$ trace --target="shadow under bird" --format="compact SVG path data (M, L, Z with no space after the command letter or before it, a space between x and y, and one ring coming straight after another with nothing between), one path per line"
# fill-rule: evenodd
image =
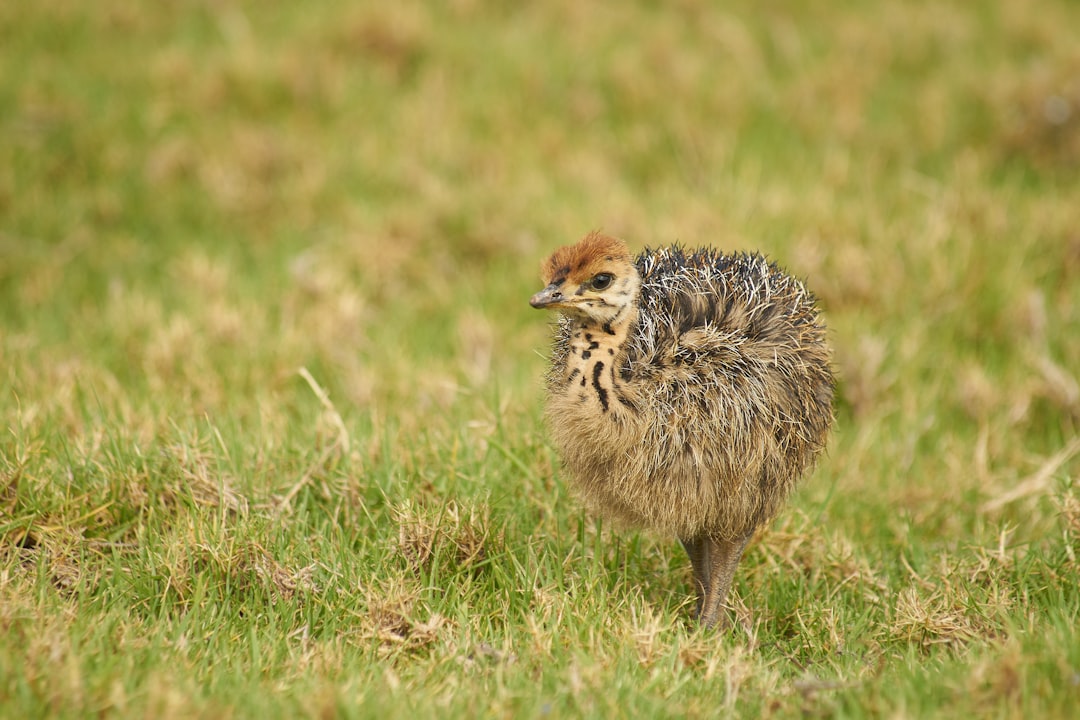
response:
M593 232L576 244L557 249L542 265L543 288L530 299L533 307L560 311L547 382L546 421L577 495L595 512L620 524L646 528L678 537L690 557L697 589L697 618L705 627L718 624L739 560L755 531L775 516L801 476L811 468L824 447L832 421L833 378L825 330L812 295L801 283L758 254L725 254L708 248L688 251L678 247L646 250L633 259L623 241Z

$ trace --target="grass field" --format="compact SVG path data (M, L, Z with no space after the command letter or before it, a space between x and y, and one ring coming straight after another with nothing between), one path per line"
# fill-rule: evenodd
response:
M739 2L529 3L168 2L44 0L0 6L0 717L920 717L1071 718L1080 703L1080 123L1080 5L1068 2ZM626 239L633 249L676 241L763 252L809 282L829 323L840 380L831 448L784 514L750 548L735 582L736 628L721 634L694 629L689 564L674 540L608 529L586 515L570 496L540 419L549 318L527 307L542 256L596 227Z

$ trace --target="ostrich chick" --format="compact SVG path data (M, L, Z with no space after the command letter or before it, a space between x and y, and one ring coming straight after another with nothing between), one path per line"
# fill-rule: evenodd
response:
M803 284L757 254L725 254L709 249L686 251L677 247L645 251L633 260L624 242L593 232L574 245L560 248L541 265L544 288L530 299L533 307L560 311L547 383L546 420L576 491L595 512L622 524L647 528L678 537L690 557L696 586L698 619L704 627L717 624L738 563L755 530L773 518L796 483L822 451L832 420L833 381L824 329L812 295Z

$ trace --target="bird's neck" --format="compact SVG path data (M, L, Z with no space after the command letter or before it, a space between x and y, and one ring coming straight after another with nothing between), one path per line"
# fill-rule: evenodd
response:
M632 304L626 306L609 321L603 322L589 318L572 320L567 359L564 379L568 390L587 402L596 404L601 412L621 412L633 407L633 401L615 369L621 366L626 356L626 347L629 334L638 317L637 306Z

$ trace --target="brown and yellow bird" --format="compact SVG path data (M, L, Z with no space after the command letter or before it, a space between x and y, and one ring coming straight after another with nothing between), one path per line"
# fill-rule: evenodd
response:
M574 245L560 248L541 265L544 288L530 299L533 307L560 311L547 383L546 420L577 493L595 512L619 522L679 537L689 556L695 577L698 619L705 627L717 624L738 563L755 530L773 518L797 482L823 450L832 420L833 379L825 331L812 295L803 284L757 254L725 254L707 248L689 251L676 247L645 251L633 259L623 241L593 232Z

